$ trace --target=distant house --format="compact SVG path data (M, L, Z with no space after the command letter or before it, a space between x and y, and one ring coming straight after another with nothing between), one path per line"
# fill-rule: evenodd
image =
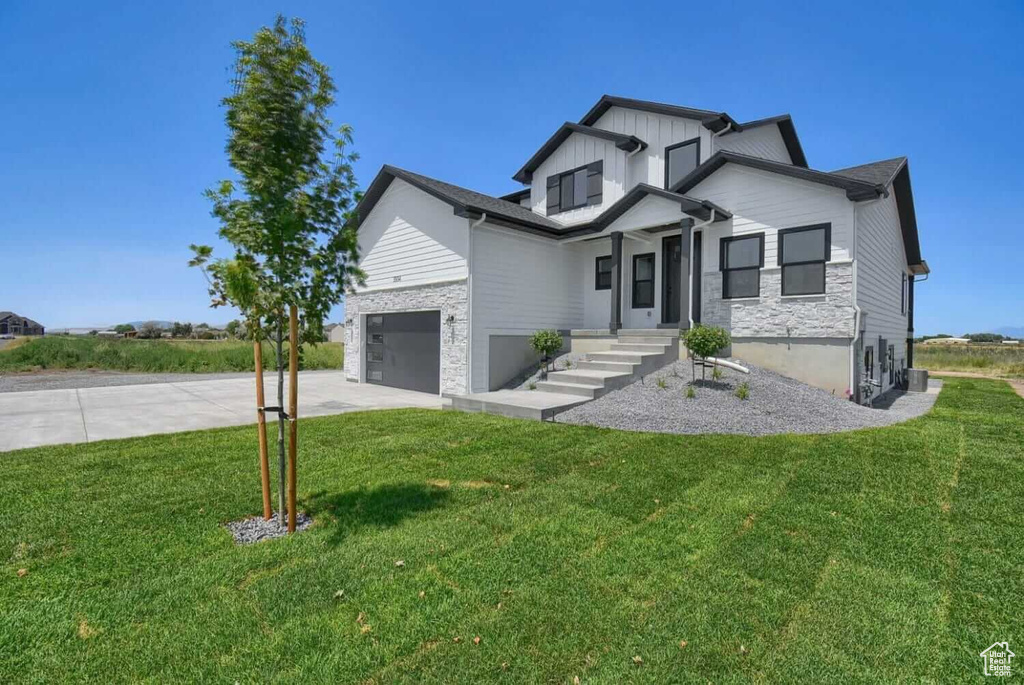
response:
M329 324L326 328L327 337L329 342L336 342L345 343L345 324Z
M43 336L45 331L43 325L35 321L9 311L0 311L0 335Z
M1020 340L1004 340L1003 339L1002 344L1011 345L1016 345L1020 344Z

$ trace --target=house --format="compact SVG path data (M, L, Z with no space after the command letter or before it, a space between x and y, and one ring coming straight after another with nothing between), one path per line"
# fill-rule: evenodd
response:
M334 324L330 324L326 326L325 331L329 342L336 342L345 343L345 325L336 323Z
M497 389L536 360L527 340L537 329L560 329L574 350L608 350L620 335L657 331L671 336L698 323L718 325L730 330L734 356L838 393L876 394L900 383L912 362L914 278L930 271L921 256L907 158L900 157L829 172L810 168L789 114L741 123L726 113L604 95L579 121L562 123L513 176L524 188L497 198L390 165L382 167L358 205L360 264L368 278L347 297L345 368L348 379L452 395Z
M44 326L37 322L9 311L0 311L0 335L43 336L45 332Z

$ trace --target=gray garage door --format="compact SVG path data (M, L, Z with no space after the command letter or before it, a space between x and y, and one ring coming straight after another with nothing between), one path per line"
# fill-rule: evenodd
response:
M440 311L428 311L390 314L367 315L365 347L366 361L366 380L370 383L430 393L439 394L440 358Z

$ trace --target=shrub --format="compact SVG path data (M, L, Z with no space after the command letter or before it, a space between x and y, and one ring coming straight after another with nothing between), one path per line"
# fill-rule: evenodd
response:
M531 339L531 345L535 351L542 355L546 371L546 362L552 358L555 353L562 349L563 345L563 337L555 330L541 330L534 333Z
M689 399L695 399L696 395L693 385L688 384L687 386L686 397Z
M679 333L684 344L691 353L691 368L695 379L695 372L692 365L694 356L704 359L715 356L719 351L729 345L731 340L728 332L720 327L699 325ZM704 377L704 369L702 365L702 381Z
M658 388L663 390L667 388L667 383L665 379L660 377L656 380L656 385Z
M536 386L537 387L535 382L530 382L528 388L529 386L529 390L536 390Z
M747 400L749 397L749 386L747 382L742 382L737 388L735 392L736 397L742 400Z
M721 379L723 375L723 373L720 368L716 365L713 369L712 376L713 380L717 381Z

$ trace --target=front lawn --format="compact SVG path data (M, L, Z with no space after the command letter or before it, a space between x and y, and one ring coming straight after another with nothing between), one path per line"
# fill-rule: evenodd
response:
M436 411L390 411L303 420L300 427L300 499L316 521L312 529L291 538L238 548L220 524L259 510L255 430L248 427L0 454L0 535L4 558L0 580L0 677L5 681L142 680L392 682L655 682L959 681L982 676L980 652L998 639L1020 654L1024 644L1024 404L1004 382L950 378L930 415L899 426L826 436L676 436L631 433Z

